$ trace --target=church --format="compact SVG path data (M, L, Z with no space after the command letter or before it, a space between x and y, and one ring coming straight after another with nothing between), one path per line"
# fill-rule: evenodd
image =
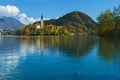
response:
M41 21L35 22L34 25L35 25L37 29L43 29L44 27L44 22L43 15L41 15Z

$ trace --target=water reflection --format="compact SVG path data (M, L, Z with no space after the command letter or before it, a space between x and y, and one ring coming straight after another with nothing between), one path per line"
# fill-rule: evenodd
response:
M109 65L110 71L116 73L115 71L117 70L115 66L120 67L120 39L101 38L93 37L47 37L49 36L43 37L34 37L20 36L22 37L14 36L2 36L4 37L0 37L0 80L21 80L21 79L25 80L29 80L30 78L25 79L23 78L27 76L33 75L34 79L37 75L38 79L40 74L42 76L45 76L40 79L42 80L49 72L49 75L56 75L57 77L63 75L63 76L67 74L68 77L70 78L66 80L75 80L72 78L75 78L74 75L71 79L71 73L77 71L75 74L77 73L81 74L81 76L77 78L86 77L85 75L90 75L94 74L92 77L96 77L94 75L101 74L98 72L102 71L107 70L105 69L109 67L105 67L107 64L101 62L108 62L113 63ZM73 59L80 59L77 61L70 61ZM97 65L100 65L104 68L102 68L99 66ZM69 71L69 73L64 72L66 71ZM56 72L59 74L58 76L56 73ZM54 80L52 79L54 78L50 79L48 80ZM70 59L71 60L66 60L66 59Z
M99 56L103 59L107 61L111 61L113 58L115 50L115 45L114 40L106 38L102 38L101 40L100 38L99 45Z
M18 44L19 42L14 42L17 41L13 39L15 38L0 37L0 80L7 80L7 77L9 79L13 79L13 77L9 75L16 73L17 75L17 73L15 69L18 64L19 58L19 57L16 52L17 48L18 45L15 45L15 43ZM15 70L14 71L14 72L11 71Z
M99 41L99 52L98 50L99 54L99 55L101 58L102 59L108 62L114 61L113 62L116 64L114 65L119 65L120 68L120 38L101 38Z
M60 41L59 50L66 53L63 54L67 54L69 56L74 57L78 57L82 56L87 55L92 48L93 48L96 43L97 39L95 38L88 37L84 37L80 38L81 37L78 37L74 38L64 38L61 40Z
M97 40L95 36L95 39L94 37L90 38L92 37L81 37L83 38L79 37L44 37L36 38L26 37L28 38L23 38L21 41L24 43L22 44L26 44L26 43L31 45L35 47L41 51L43 51L47 49L45 48L50 49L56 49L60 51L61 52L63 52L63 54L67 54L68 56L77 57L82 56L88 53L89 51L90 50L91 50L96 43Z
M96 38L86 37L81 38L79 37L15 37L11 36L7 37L1 37L0 40L0 71L0 79L4 79L4 78L8 77L8 79L12 79L17 78L18 75L19 77L19 73L17 76L17 71L13 71L16 70L16 66L17 68L19 63L20 64L21 59L22 61L26 60L26 59L29 55L33 55L38 54L36 55L42 56L50 54L52 54L56 53L56 55L59 55L59 53L65 54L66 56L73 57L78 57L89 54L88 53L90 49L91 50L92 48L95 44ZM15 74L14 77L9 75L11 74ZM8 75L10 76L7 76Z

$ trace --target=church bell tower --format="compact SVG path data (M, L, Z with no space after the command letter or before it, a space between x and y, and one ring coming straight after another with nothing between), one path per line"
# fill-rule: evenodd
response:
M43 30L44 26L44 22L43 15L41 15L41 27Z

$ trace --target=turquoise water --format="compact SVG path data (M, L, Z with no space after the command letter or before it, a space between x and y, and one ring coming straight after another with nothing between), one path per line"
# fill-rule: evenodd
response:
M12 36L1 36L0 39L0 80L108 80L120 80L120 39L103 38L93 37L26 37L20 36L22 37Z

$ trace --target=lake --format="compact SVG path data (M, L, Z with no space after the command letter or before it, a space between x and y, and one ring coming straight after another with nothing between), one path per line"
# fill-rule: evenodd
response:
M116 38L100 38L95 36L91 37L92 36L78 37L60 37L52 36L54 37L44 36L39 37L15 36L0 36L0 80L120 80L120 39Z

